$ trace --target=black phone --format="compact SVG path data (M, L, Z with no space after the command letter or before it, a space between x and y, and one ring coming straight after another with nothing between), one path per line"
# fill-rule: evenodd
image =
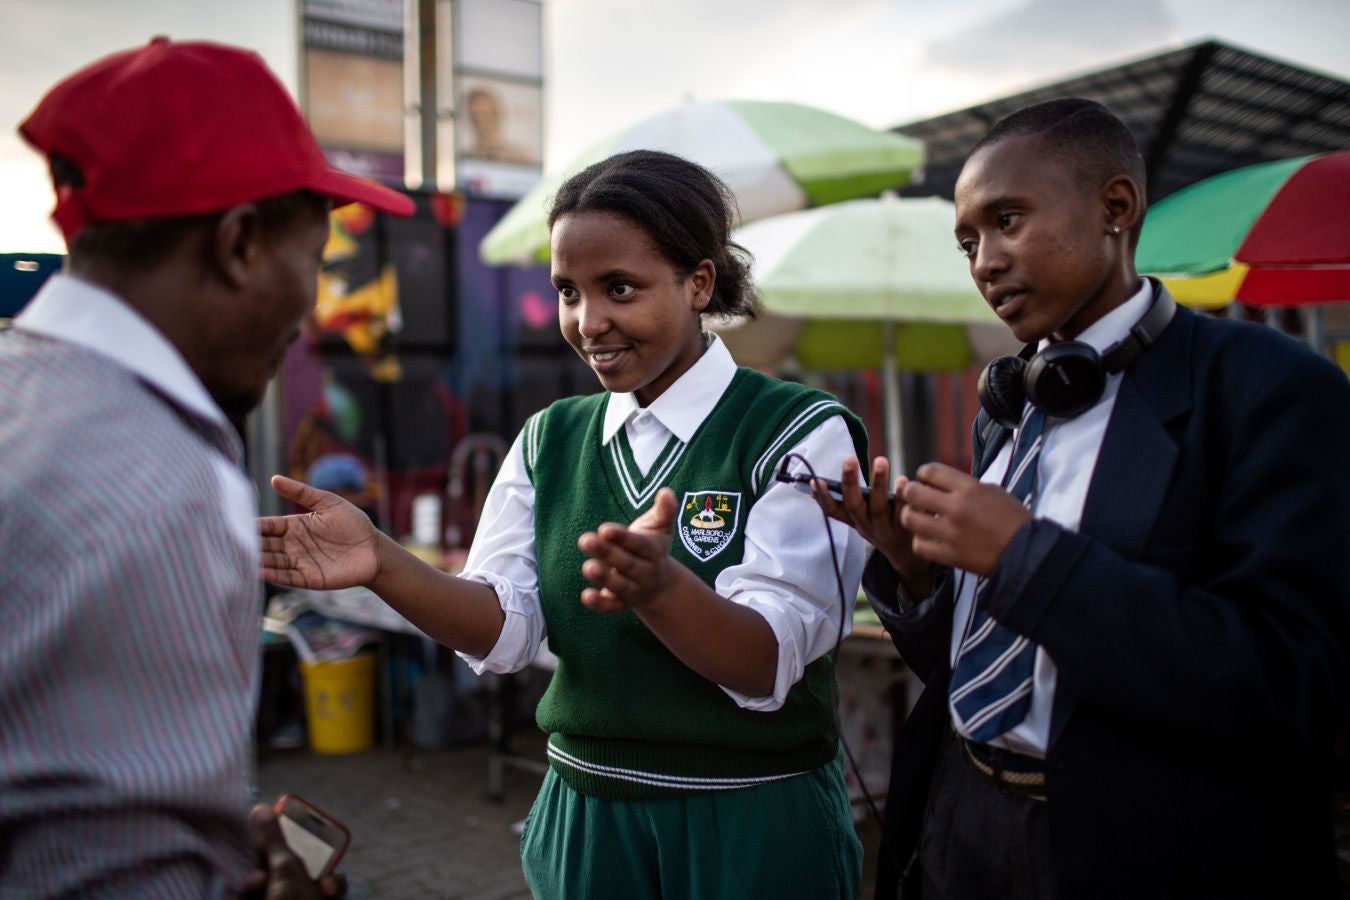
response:
M781 469L775 475L776 480L789 483L803 492L815 496L811 485L811 481L819 481L824 484L831 497L841 503L843 499L841 483L837 480L818 476L814 477L806 473L789 473ZM870 499L870 487L864 483L859 485L864 500ZM889 501L894 501L895 495L893 491L888 491L887 496Z

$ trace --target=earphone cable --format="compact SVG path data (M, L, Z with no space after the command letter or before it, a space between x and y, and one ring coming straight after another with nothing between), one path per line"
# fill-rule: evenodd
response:
M840 604L839 624L835 644L831 654L837 670L839 655L845 628L846 616L850 605L845 594L840 560L830 523L830 518L823 505L817 500L830 548L832 562ZM857 783L880 835L879 852L890 855L891 851L886 839L883 820L875 801L867 787L863 774L846 739L836 709L836 722L840 744L857 779ZM798 453L788 453L779 464L785 468L789 461L795 459L802 465L813 480L817 477L809 461ZM892 859L893 865L899 861Z

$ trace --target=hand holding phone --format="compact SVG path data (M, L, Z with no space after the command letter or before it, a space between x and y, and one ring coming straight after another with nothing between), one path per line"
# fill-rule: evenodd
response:
M294 794L284 794L273 807L283 837L287 845L303 864L309 877L316 881L332 873L346 851L350 837L347 828L339 821L313 804Z

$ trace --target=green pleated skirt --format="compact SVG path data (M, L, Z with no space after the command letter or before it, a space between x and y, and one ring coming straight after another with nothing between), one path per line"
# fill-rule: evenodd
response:
M857 900L861 893L862 848L855 831L839 758L815 771L777 782L729 791L716 791L648 801L610 801L579 794L549 770L527 820L522 839L522 862L527 882L537 900L584 900L590 898L633 900L726 900L764 897L782 900Z

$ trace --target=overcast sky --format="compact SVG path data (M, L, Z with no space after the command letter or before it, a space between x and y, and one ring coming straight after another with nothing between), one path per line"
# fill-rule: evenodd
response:
M1337 77L1350 78L1350 2L1336 0L1134 0L1105 4L1081 0L584 0L545 0L546 164L556 168L610 132L688 99L784 99L819 106L883 128L1005 95L1025 88L1212 37ZM0 0L0 209L0 251L60 252L60 238L46 220L52 200L41 164L12 131L49 85L87 61L162 33L178 38L209 38L259 49L287 85L294 87L298 56L294 4L286 0Z

